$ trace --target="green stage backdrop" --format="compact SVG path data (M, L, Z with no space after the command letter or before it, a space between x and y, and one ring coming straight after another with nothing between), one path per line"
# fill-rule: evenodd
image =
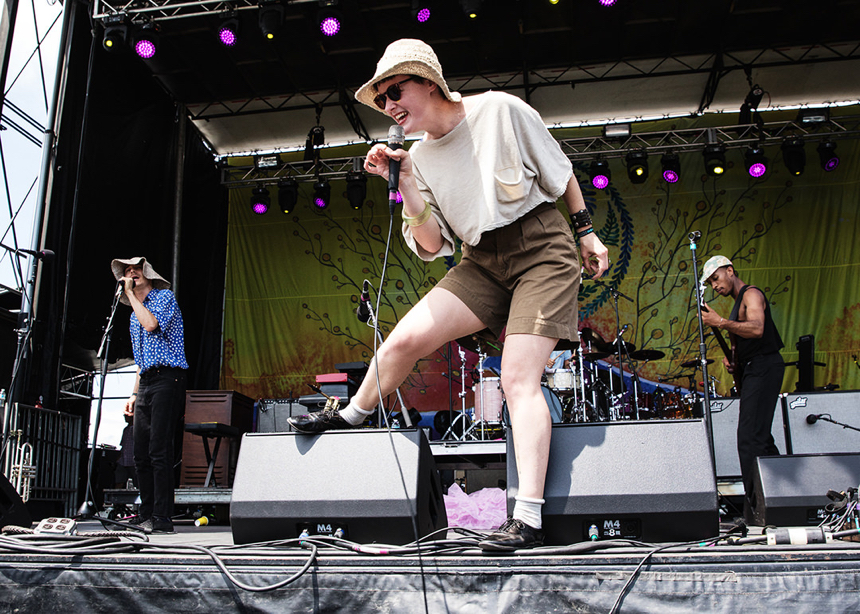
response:
M729 150L727 174L717 179L704 175L702 153L681 154L681 182L671 185L662 180L658 156L650 156L651 176L642 184L632 185L621 160L611 160L613 178L609 188L599 192L590 186L585 164L574 166L600 236L609 247L613 265L603 285L585 280L580 293L580 323L611 339L616 333L615 307L609 285L633 300L618 299L619 324L631 324L626 338L639 348L662 350L666 358L640 365L642 377L687 387L689 371L679 365L696 357L698 342L689 233L700 230L699 263L720 252L733 260L742 279L764 289L785 344L783 355L787 363L798 359L796 344L800 336L814 334L816 351L815 386L834 384L844 390L860 388L860 293L858 287L860 248L855 240L860 230L860 140L839 140L837 150L843 162L830 174L821 169L812 143L807 143L807 166L802 176L790 176L776 147L767 149L769 172L759 180L746 175L742 150ZM384 181L371 176L364 208L352 211L345 195L345 181L333 181L331 206L320 212L311 205L310 184L302 184L297 207L286 215L277 210L277 191L272 189L273 205L266 215L254 215L249 205L250 189L231 189L221 385L255 398L282 398L310 394L315 375L336 372L335 363L371 360L373 349L372 329L358 322L354 313L363 279L378 288L390 223ZM379 311L383 336L460 259L458 255L424 264L406 248L396 219ZM450 345L418 362L402 390L408 405L425 411L460 407L459 383L451 388L445 375L450 367L458 381L461 361L456 345ZM719 378L718 392L726 393L731 383L714 338L708 337L711 374ZM706 291L705 297L722 315L728 315L733 302ZM794 391L798 373L793 365L787 368L782 391ZM468 353L470 368L477 357Z

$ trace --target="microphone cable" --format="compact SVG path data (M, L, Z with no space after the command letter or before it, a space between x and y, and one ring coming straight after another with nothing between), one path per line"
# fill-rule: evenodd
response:
M409 497L409 492L392 433L385 410L380 378L378 356L379 322L380 316L379 311L391 246L394 222L394 207L389 206L389 225L380 277L379 286L376 293L376 302L374 322L374 332L373 359L380 412L383 418L391 447L403 489L405 502L408 509L413 528L422 587L422 594L426 613L429 614L429 606L427 594L426 578L420 542L420 538L417 519L417 512ZM420 440L421 432L416 423L415 427ZM408 410L405 406L401 408L404 413Z

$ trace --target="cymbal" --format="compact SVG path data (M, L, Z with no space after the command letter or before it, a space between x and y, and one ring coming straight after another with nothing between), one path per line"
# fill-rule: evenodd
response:
M680 364L681 368L699 368L699 359L693 359ZM711 364L714 362L713 359L707 359L705 364Z
M604 350L609 351L614 354L617 354L619 350L619 345L618 341L613 341L615 342L609 344L604 348L598 348ZM625 341L625 345L627 353L631 354L636 351L636 345L633 343Z
M559 339L553 351L564 351L569 350L573 351L577 350L580 344L578 341L574 341L565 339Z
M480 333L474 333L476 334L468 335L455 340L462 347L475 353L480 353L481 349L488 356L501 356L503 345L500 341L496 340L492 341L482 337Z
M593 343L602 344L606 345L607 343L599 333L587 327L580 330L580 336L582 340Z
M635 360L649 361L654 360L658 360L664 357L665 353L661 351L657 350L649 349L644 349L632 352L631 351L630 357Z
M593 361L600 360L607 357L611 355L609 352L592 352L583 354L583 358L586 360Z

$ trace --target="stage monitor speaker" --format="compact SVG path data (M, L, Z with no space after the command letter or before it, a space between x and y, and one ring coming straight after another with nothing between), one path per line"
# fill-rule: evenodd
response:
M828 453L841 452L850 453L860 451L860 422L860 391L850 392L830 392L794 393L785 395L787 420L791 445L790 452L794 454ZM835 424L830 419L842 424Z
M741 472L737 448L737 431L739 412L739 398L712 398L711 403L711 418L714 442L716 473L717 479L730 478L740 478ZM781 400L777 399L771 433L778 449L782 454L787 452Z
M234 544L297 538L306 530L310 535L341 535L346 539L361 543L407 544L416 539L412 516L417 523L418 538L448 526L440 482L429 445L422 431L413 429L383 430L360 429L311 435L294 433L248 434L243 437L233 488L230 515Z
M17 526L25 528L30 528L32 521L30 514L18 493L6 477L0 472L0 528L7 526Z
M796 526L818 525L825 515L824 508L831 501L825 496L828 490L842 491L860 485L860 454L837 453L833 454L813 454L758 457L754 477L754 499L752 511L754 525Z
M548 545L570 544L590 540L594 534L600 539L632 539L653 542L683 542L716 536L720 533L715 475L703 420L668 420L662 421L567 424L553 425L543 507L543 525ZM512 512L518 490L518 479L512 438L509 431L507 448L508 470L508 511Z

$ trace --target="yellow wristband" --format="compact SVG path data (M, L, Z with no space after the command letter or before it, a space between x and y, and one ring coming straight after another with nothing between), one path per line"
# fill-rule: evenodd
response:
M432 212L430 204L425 201L425 209L417 216L411 217L402 212L402 219L406 225L414 227L421 226L429 220Z

